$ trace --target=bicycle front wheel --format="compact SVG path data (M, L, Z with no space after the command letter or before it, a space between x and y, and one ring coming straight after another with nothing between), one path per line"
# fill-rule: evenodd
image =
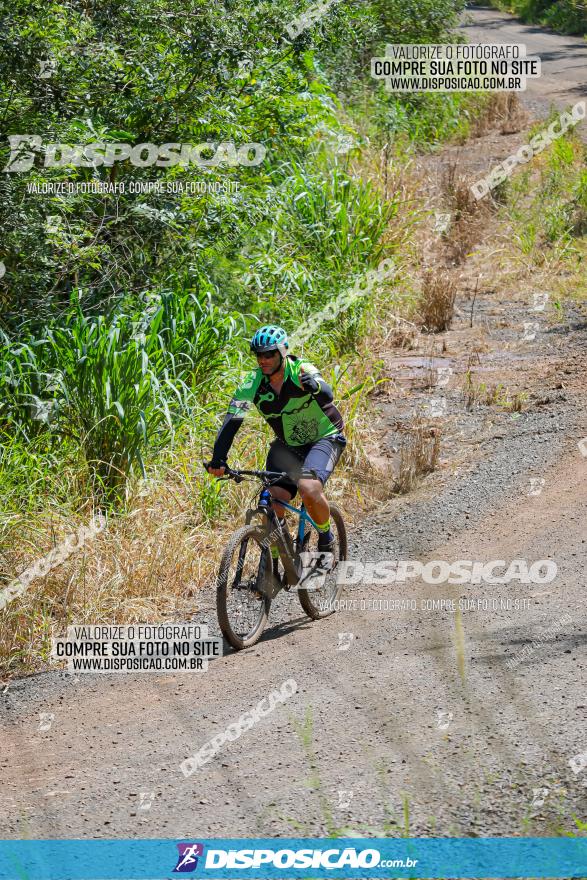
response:
M315 579L315 589L299 589L298 594L301 605L305 613L312 619L319 619L329 616L335 609L334 602L338 600L342 591L342 584L337 584L337 567L338 563L347 559L347 537L345 524L340 510L336 505L330 504L331 526L335 536L334 555L334 563L332 569L323 576ZM318 539L317 533L312 527L304 540L304 550L312 555L318 555L317 543Z
M237 530L231 537L222 556L217 586L217 614L221 631L232 647L238 650L252 646L259 640L267 622L271 601L266 590L266 579L271 576L270 552L265 543L266 532L253 525L248 525Z

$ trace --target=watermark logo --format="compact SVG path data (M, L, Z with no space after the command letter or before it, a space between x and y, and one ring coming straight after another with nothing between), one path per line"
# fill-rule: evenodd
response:
M532 311L536 312L540 312L544 311L549 299L549 294L545 292L543 293L533 293L533 306Z
M354 633L350 632L338 632L338 641L337 650L342 651L346 651L350 649L352 642L354 638Z
M418 560L384 560L376 563L347 560L339 562L337 569L337 583L343 585L404 583L409 579L419 578L427 584L475 584L484 583L493 585L509 583L515 581L526 584L538 584L551 583L557 575L558 568L555 562L549 559L539 560L530 563L522 559L515 559L509 563L503 559L486 562L466 560L458 560L450 562L439 560L430 561L424 564Z
M179 853L176 865L172 873L191 873L197 868L198 860L203 854L204 846L200 843L181 843L177 845Z
M587 459L587 437L578 441L578 447L582 457Z
M429 402L423 407L424 413L430 417L436 418L445 416L447 412L447 402L446 398L431 398Z
M313 314L311 320L301 325L290 339L290 348L301 347L307 340L313 336L317 329L323 322L335 320L340 314L344 312L355 302L361 298L368 295L378 286L392 279L397 272L392 259L386 258L379 263L377 270L369 270L365 275L358 279L352 287L338 295L320 311Z
M252 876L278 876L279 871L297 869L294 874L302 876L301 871L305 871L305 876L315 876L318 870L320 876L326 876L334 870L348 874L348 869L355 872L376 867L385 869L390 868L415 868L419 860L408 857L400 859L383 859L379 850L353 847L332 847L329 839L328 848L318 849L292 849L284 847L283 841L276 841L275 847L260 849L255 848L241 849L207 849L205 864L206 872L216 869L223 869L223 876L237 877L244 869L260 869Z
M451 213L445 213L435 212L435 221L433 231L440 235L441 235L447 232L449 228L451 220Z
M454 717L452 711L436 710L437 719L436 723L437 729L442 730L446 730L449 728L450 724Z
M539 322L523 322L524 331L522 336L522 340L527 341L531 341L535 340L537 333L539 329Z
M526 56L526 46L518 44L387 44L385 56L371 58L371 77L385 80L385 89L392 92L408 92L429 91L446 92L471 90L520 91L526 89L526 78L541 76L541 61L539 56Z
M543 787L538 788L533 788L533 797L530 805L538 807L543 805L549 793L549 788Z
M349 808L351 801L353 797L353 790L338 790L338 798L337 809L345 809Z
M530 478L530 489L528 493L529 496L535 497L540 495L544 486L546 482L544 478Z
M149 792L139 792L139 810L146 812L150 810L155 797L155 791Z
M254 65L252 59L240 59L237 70L237 78L244 78L250 74L253 69Z
M526 645L507 660L506 665L509 670L512 670L522 662L530 657L534 650L553 638L572 624L572 619L569 615L565 615L558 621L545 630L540 636L530 643Z
M40 69L39 74L39 78L43 79L47 79L51 78L57 67L55 59L40 59L39 62Z
M357 144L355 139L349 135L340 135L340 133L337 137L335 147L335 152L340 155L345 155L353 149L357 147Z
M33 135L12 135L8 138L11 151L7 164L3 170L6 172L17 172L28 171L33 167L37 150L41 149L42 141L41 136Z
M78 529L77 533L69 536L45 557L35 562L0 592L0 610L26 591L30 584L38 577L46 576L54 568L60 565L77 550L82 548L87 540L94 537L105 529L106 519L100 515L92 520L88 527L83 526Z
M330 7L340 0L323 0L312 6L304 13L291 21L285 28L290 39L293 39L311 27L327 13Z
M1 280L4 276L6 272L6 268L4 262L0 261L0 278Z
M568 761L569 766L574 774L577 775L583 771L587 766L587 750L570 758Z
M45 712L41 712L39 715L39 723L38 730L44 732L48 731L50 730L55 717L54 713Z
M452 368L448 366L442 366L437 369L436 380L436 385L440 387L444 387L448 385L451 376L453 372Z
M183 761L180 765L180 770L186 778L202 767L214 757L226 741L232 741L238 739L245 732L250 729L262 718L272 713L277 706L283 703L297 692L298 686L294 679L288 679L281 686L279 690L273 690L254 707L241 715L237 720L205 744L197 753Z
M44 153L43 168L81 167L90 168L111 167L116 163L128 160L133 167L155 167L167 168L177 166L186 167L190 165L217 167L221 165L235 166L240 165L249 167L261 165L266 155L266 148L261 143L247 143L237 147L234 142L208 142L197 144L167 143L159 145L151 143L130 144L126 143L94 142L83 145L72 145L61 143L43 143L39 135L19 134L8 137L11 153L3 171L9 173L29 171L33 168L37 154Z
M300 589L315 591L320 589L324 586L326 575L332 569L334 562L334 555L332 552L316 551L305 551L300 554L300 558L303 566L302 573L296 587Z
M145 672L159 670L207 670L209 660L222 655L222 640L218 638L208 638L208 626L191 624L165 625L75 625L67 627L66 637L53 636L50 656L53 661L67 660L69 673L104 673Z

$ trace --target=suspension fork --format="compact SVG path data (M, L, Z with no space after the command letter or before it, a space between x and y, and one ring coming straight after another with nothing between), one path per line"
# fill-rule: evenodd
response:
M267 521L271 543L276 545L286 576L289 585L293 587L298 581L301 573L298 569L295 558L297 548L295 547L286 523L282 525L272 507L267 513Z
M284 528L275 515L274 520L274 527L271 533L274 539L272 543L276 545L289 585L292 586L298 582L300 574L297 569L294 557L295 552L292 540L286 525Z

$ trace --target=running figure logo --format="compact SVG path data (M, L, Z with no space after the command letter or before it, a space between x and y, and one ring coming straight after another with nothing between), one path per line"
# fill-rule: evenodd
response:
M173 870L174 873L188 873L192 872L196 869L198 862L198 857L203 855L203 844L185 843L177 844L179 854L176 866Z

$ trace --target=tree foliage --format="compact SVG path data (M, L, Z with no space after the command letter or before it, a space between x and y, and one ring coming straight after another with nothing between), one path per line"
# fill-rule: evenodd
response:
M369 77L369 57L383 53L386 42L434 42L446 39L462 0L337 0L316 23L290 38L287 25L311 4L291 0L49 0L44 5L15 0L3 12L0 60L0 168L0 244L0 325L3 329L0 375L4 396L0 425L31 441L44 431L49 450L69 436L102 480L143 465L145 453L161 446L201 398L203 377L212 385L226 368L226 343L232 364L238 359L243 322L278 317L291 328L381 258L383 231L399 207L349 173L348 157L359 149L362 135L341 111L341 101L364 104L384 139L399 131L427 139L433 136L432 116L438 111L445 131L454 123L454 99L411 100L389 95ZM157 166L124 161L99 164L64 159L61 165L46 164L53 144L84 147L94 144L212 145L199 153L204 164ZM41 144L29 171L10 170L9 137L31 135ZM126 192L44 191L49 185L125 184ZM248 144L262 144L260 164L239 164L237 151ZM132 185L160 184L162 192L131 192ZM351 325L360 328L360 308Z

